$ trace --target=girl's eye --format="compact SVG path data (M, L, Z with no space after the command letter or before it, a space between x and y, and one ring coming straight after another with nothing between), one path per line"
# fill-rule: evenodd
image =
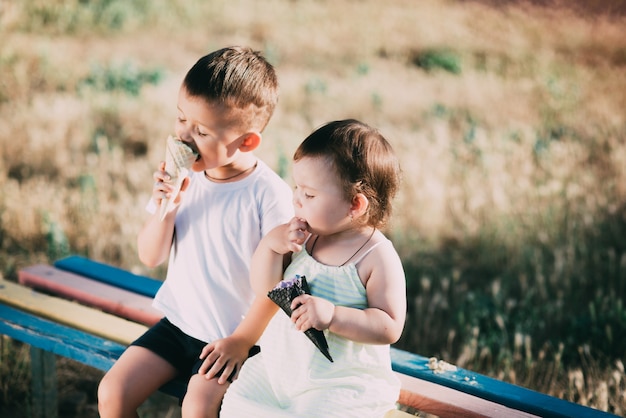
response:
M307 193L303 191L296 185L294 187L294 191L302 194L300 195L306 199L312 199L314 196Z
M208 136L208 134L200 131L197 132L199 136L204 137Z

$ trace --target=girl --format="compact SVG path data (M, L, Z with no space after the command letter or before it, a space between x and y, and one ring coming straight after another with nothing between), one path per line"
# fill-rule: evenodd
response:
M291 319L280 310L272 317L260 340L261 353L246 362L237 379L227 390L220 417L381 417L393 407L399 395L399 383L392 372L389 345L399 339L404 325L406 308L405 278L400 259L391 242L380 231L391 213L391 203L399 184L399 164L390 145L378 131L356 120L334 121L313 132L295 151L293 167L295 217L288 223L275 228L262 240L253 257L251 280L258 300L267 299L266 294L283 278L288 279L297 275L306 276L312 295L301 295L293 300ZM330 362L302 332L312 327L324 331L334 363Z

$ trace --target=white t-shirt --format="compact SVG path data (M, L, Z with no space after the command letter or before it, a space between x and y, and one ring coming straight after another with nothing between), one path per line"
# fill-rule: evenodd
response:
M168 320L188 335L206 342L229 336L238 325L249 308L254 297L249 280L249 267L252 256L261 238L276 226L290 220L293 216L292 193L290 186L265 164L259 160L257 167L249 176L240 181L229 183L214 183L205 178L203 173L192 172L190 185L186 191L176 214L174 238L171 248L166 279L155 297L153 305L165 314ZM156 209L153 203L148 205L149 212Z

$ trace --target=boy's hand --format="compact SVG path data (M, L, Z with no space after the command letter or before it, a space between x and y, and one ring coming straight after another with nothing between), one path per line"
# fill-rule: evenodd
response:
M291 306L292 311L291 319L294 324L296 329L300 331L305 331L311 328L322 330L329 328L333 318L335 309L335 305L331 302L323 298L312 296L307 294L303 294L293 299Z
M248 357L250 346L247 342L232 336L211 342L205 346L200 355L200 359L205 359L198 372L198 373L204 375L207 380L214 378L219 374L218 383L222 384L236 380L242 365Z
M159 207L164 199L169 198L175 190L174 191L174 186L171 181L171 177L165 170L165 161L160 161L158 170L153 173L154 182L152 196ZM185 177L181 186L180 192L174 201L175 206L179 204L181 199L182 193L187 187L190 181L189 177Z

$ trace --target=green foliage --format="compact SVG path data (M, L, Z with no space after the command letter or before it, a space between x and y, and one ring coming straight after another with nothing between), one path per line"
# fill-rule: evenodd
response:
M416 66L428 72L439 70L442 70L457 75L461 73L461 59L458 53L450 49L442 48L435 48L433 49L426 49L413 52L411 56L411 63Z
M278 150L278 161L276 171L279 176L284 179L288 181L289 172L289 168L291 160L286 154L282 146L279 145Z
M327 92L328 86L326 82L320 78L315 77L309 80L305 85L305 92L307 95L322 94L322 95Z
M70 245L67 237L61 226L56 222L50 220L47 212L43 217L45 225L44 228L47 231L45 236L47 244L48 256L51 260L54 260L68 256L70 253Z
M28 404L28 386L30 370L29 357L29 350L27 345L12 340L7 337L0 335L0 416L18 416L15 410L24 410Z
M507 356L515 351L515 335L531 335L533 343L526 354L527 359L537 358L546 347L560 347L560 362L567 368L581 367L579 352L582 346L589 351L600 367L606 367L615 359L621 358L626 350L626 312L624 305L626 297L626 249L622 237L626 235L626 220L621 209L617 214L608 213L583 229L574 215L551 226L554 230L552 241L542 242L533 238L533 234L522 236L515 246L508 244L497 230L486 230L476 237L444 243L438 251L416 254L412 260L405 260L409 282L409 318L405 340L408 345L416 344L418 352L430 353L452 359L463 358L464 350L473 342L494 357ZM470 363L476 366L482 361L477 353Z
M156 85L164 78L164 70L157 68L144 70L138 68L133 62L125 62L118 65L103 66L99 64L92 65L90 74L79 83L79 90L90 88L100 92L111 92L118 91L123 92L132 96L138 96L143 86L147 84Z
M382 96L378 93L376 92L371 93L371 98L373 109L377 110L381 110L383 107L383 100Z
M67 34L75 34L89 31L114 32L139 26L143 26L160 19L170 19L174 16L178 19L186 18L186 12L173 2L144 0L135 0L131 1L121 0L20 0L18 2L24 16L21 22L23 30L31 32L43 32Z

